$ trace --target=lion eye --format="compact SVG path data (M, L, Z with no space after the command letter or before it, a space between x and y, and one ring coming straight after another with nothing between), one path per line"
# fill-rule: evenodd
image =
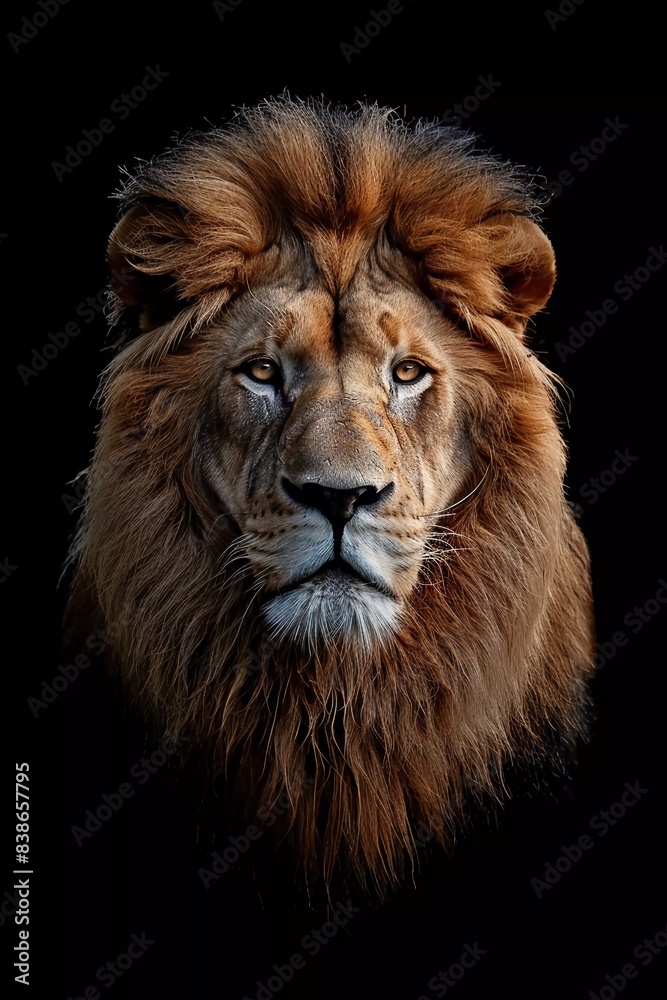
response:
M425 366L414 360L404 360L397 364L393 370L393 380L397 383L413 383L419 380L426 374L428 370Z
M242 365L238 370L242 372L254 381L263 384L270 384L279 385L281 379L280 370L277 364L268 358L255 358Z

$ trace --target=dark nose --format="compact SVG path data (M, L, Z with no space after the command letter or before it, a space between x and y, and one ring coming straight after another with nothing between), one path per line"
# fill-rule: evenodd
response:
M281 483L287 494L297 503L320 510L335 527L342 526L352 518L359 507L375 504L389 494L393 489L392 483L379 490L372 486L363 485L350 489L337 489L320 485L314 482L307 482L300 488L284 478Z

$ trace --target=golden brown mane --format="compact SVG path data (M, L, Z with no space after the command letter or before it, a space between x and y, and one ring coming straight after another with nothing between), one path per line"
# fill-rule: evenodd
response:
M104 384L104 410L75 557L77 561L69 619L84 636L99 623L116 624L113 664L129 692L164 734L184 735L207 756L215 775L227 769L251 818L287 791L293 806L283 828L303 865L328 877L338 863L364 883L384 889L400 875L421 823L438 842L451 843L465 798L500 795L506 765L535 761L552 746L569 748L580 733L593 645L587 550L563 498L564 448L555 417L550 375L523 345L525 322L548 298L553 282L553 256L548 241L532 219L531 185L507 164L471 151L470 142L455 130L425 126L409 129L384 110L366 107L354 113L276 100L249 112L231 129L191 137L173 152L142 167L121 194L123 215L112 237L109 255L115 292L113 321L137 336L109 367ZM429 562L399 630L385 646L370 654L340 638L313 652L268 643L249 573L225 556L237 533L233 519L223 516L204 479L199 441L215 387L214 327L264 270L277 267L286 241L308 248L314 266L334 298L346 288L359 265L382 239L402 252L421 288L475 345L460 412L471 454L470 496L441 516L437 545L462 549L455 558Z

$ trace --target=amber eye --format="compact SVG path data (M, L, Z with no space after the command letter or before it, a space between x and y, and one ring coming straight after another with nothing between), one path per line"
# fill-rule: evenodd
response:
M427 373L428 369L422 364L416 361L408 359L400 362L393 368L393 378L394 382L401 384L418 382Z
M259 383L279 385L281 381L281 376L279 367L275 362L268 358L255 358L241 365L238 371L242 372L254 381Z

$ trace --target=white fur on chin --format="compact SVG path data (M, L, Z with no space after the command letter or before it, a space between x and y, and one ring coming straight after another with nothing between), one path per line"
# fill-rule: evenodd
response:
M321 643L339 636L358 645L368 652L385 641L397 629L403 609L398 601L379 592L376 588L337 569L331 569L316 579L306 581L288 592L271 598L262 608L270 631L270 639L275 642L285 641L314 649Z

